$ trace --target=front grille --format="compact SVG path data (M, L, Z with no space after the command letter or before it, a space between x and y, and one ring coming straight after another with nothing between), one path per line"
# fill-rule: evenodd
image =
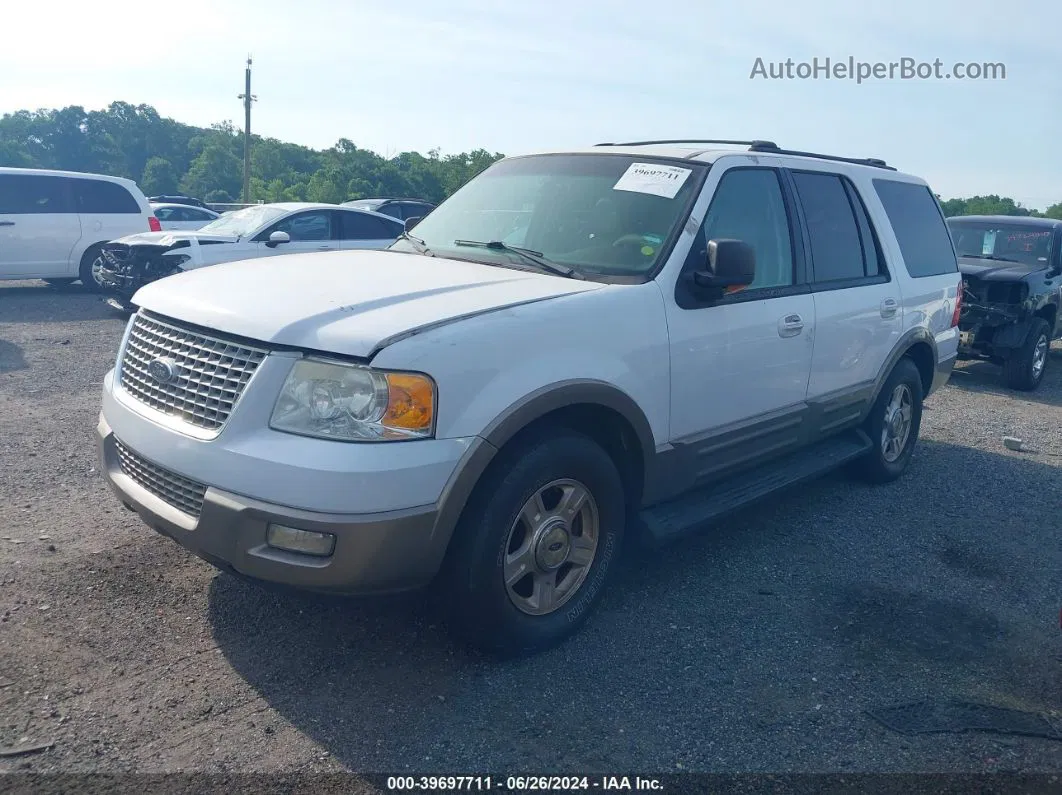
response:
M210 336L139 313L128 336L121 364L121 387L135 399L151 408L196 427L211 431L220 431L251 377L266 356L267 351L215 336ZM152 375L148 366L157 359L169 360L175 372L173 379L164 383Z
M120 467L124 474L141 486L173 507L194 518L198 518L202 508L206 487L144 459L115 439L115 444Z

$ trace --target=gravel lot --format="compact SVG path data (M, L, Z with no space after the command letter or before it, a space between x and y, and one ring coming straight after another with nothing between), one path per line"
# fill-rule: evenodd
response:
M927 698L977 701L1054 715L1062 704L1062 634L1059 630L1062 502L1062 351L1056 345L1046 383L1033 396L1007 393L993 367L968 363L926 407L922 439L909 474L897 484L872 489L837 475L652 556L631 556L586 629L563 647L532 659L499 665L454 646L415 597L368 603L275 592L222 575L147 528L118 505L98 475L93 440L101 379L112 363L123 325L96 297L25 281L0 287L0 748L54 741L50 751L0 760L0 771L353 771L476 774L713 771L1062 771L1062 742L987 734L900 736L865 715L868 708ZM1000 443L1004 434L1022 435L1043 453L1013 453Z

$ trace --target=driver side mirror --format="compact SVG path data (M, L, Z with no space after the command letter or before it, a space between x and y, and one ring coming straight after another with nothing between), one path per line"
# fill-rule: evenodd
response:
M266 244L267 247L274 248L281 244L290 242L290 237L288 233L283 231L273 231L270 235Z
M405 219L404 224L404 231L407 233L413 230L414 227L422 220L423 216L416 216Z
M715 297L721 296L728 287L746 287L755 280L755 249L743 241L732 239L714 239L707 242L706 268L692 272L692 282L696 288Z

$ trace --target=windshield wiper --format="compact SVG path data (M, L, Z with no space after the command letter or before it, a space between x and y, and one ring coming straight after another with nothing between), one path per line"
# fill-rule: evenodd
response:
M1008 262L1018 263L1020 261L1013 259L990 254L974 254L961 254L960 256L971 258L988 260Z
M540 252L520 247L511 246L501 241L494 240L486 242L469 240L454 240L455 246L484 248L514 253L541 270L570 278L583 280L586 278L574 269L549 260Z
M435 256L435 254L428 248L423 240L417 237L410 235L408 231L404 231L399 235L399 239L403 239L409 241L416 252L428 256Z

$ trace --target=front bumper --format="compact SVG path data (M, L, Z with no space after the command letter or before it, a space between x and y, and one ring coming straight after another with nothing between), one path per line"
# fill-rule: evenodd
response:
M437 512L434 507L367 515L319 513L282 506L241 496L216 488L206 487L198 517L186 514L129 475L120 464L115 435L102 415L96 430L101 471L121 502L139 515L146 524L217 567L261 580L312 590L352 594L388 593L416 588L427 584L437 571L445 551L445 539L435 532ZM324 558L280 550L267 545L266 534L270 522L336 535L336 546L331 556Z

